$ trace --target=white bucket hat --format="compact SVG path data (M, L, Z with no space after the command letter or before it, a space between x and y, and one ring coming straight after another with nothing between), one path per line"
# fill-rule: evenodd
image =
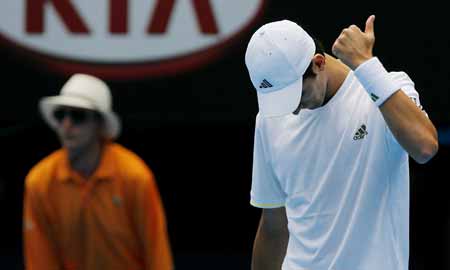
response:
M119 136L121 129L121 125L119 117L112 110L112 98L110 90L106 83L99 79L90 75L82 74L75 74L68 80L62 88L58 96L45 97L40 100L39 105L40 111L44 119L51 127L55 129L58 123L53 114L53 111L59 106L67 106L97 111L102 115L104 122L104 134L107 138L114 139Z
M257 30L250 39L245 56L245 62L252 82L257 92L259 111L262 116L279 116L292 113L298 106L301 98L303 75L310 64L315 52L315 43L311 36L298 25L296 23L286 20L266 24Z

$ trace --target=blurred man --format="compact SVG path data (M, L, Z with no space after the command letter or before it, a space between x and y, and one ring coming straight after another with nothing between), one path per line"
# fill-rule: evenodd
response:
M45 120L56 132L62 144L62 149L58 150L45 158L32 169L26 178L24 208L24 229L25 261L26 269L35 270L68 269L86 270L115 269L172 270L173 265L163 208L153 174L143 161L135 153L112 141L119 135L121 125L118 117L112 110L112 100L109 88L103 81L89 75L75 74L63 87L59 96L45 97L40 102L40 110Z
M419 163L425 163L433 157L438 149L437 134L433 125L421 108L418 94L411 79L403 72L387 72L379 60L372 53L374 42L374 16L369 16L364 32L354 25L342 31L333 46L333 52L339 59L329 55L298 25L289 21L279 21L262 26L251 38L246 53L246 63L253 84L257 90L259 113L256 119L251 205L264 208L254 245L252 268L256 270L268 269L305 270L408 270L409 249L409 177L408 154Z

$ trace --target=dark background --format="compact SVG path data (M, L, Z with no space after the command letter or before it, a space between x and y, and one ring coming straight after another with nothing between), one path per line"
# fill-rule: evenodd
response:
M449 92L448 49L450 45L448 15L445 8L430 1L419 4L387 3L375 5L369 2L351 1L335 3L273 0L268 2L263 18L218 60L195 70L174 76L128 81L107 81L112 88L116 111L122 116L124 129L118 141L141 156L155 173L165 206L172 245L178 269L249 269L252 243L256 230L260 212L248 204L251 179L254 119L257 112L256 96L251 85L244 63L245 48L252 32L263 23L285 18L297 21L323 42L328 53L335 39L343 28L355 24L363 28L366 18L371 14L375 14L376 53L388 70L405 70L415 82L425 108L438 129L441 143L438 155L426 165L419 165L411 160L411 269L450 269L447 260L449 251L448 214L449 197L447 191L448 171L446 167L450 160L449 141L450 116L447 109L450 102ZM0 148L2 158L0 168L0 269L21 269L22 259L21 217L24 176L33 165L59 146L56 136L47 128L38 115L37 104L39 97L56 94L68 77L47 71L27 58L19 57L6 48L0 48Z

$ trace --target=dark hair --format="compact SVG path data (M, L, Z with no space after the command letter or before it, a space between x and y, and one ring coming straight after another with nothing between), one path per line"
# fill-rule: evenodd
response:
M321 54L325 56L325 51L323 46L321 42L315 38L313 38L315 44L316 50L315 49L315 54ZM303 76L303 78L311 77L315 76L315 73L313 73L312 68L312 60L310 64L308 67Z

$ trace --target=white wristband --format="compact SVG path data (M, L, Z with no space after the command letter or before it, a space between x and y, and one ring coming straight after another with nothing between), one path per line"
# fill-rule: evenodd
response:
M354 72L355 75L377 106L381 106L390 96L400 89L400 85L395 81L391 77L377 57L372 57L372 58L363 63L356 68Z

